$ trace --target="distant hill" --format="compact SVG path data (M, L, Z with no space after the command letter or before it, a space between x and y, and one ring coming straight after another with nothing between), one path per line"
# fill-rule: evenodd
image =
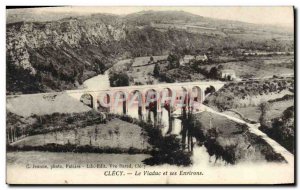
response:
M270 51L293 51L293 34L277 27L263 26L233 21L227 21L208 18L181 11L146 11L122 16L107 14L94 14L85 16L70 14L60 14L54 15L47 12L43 15L37 15L33 12L10 10L7 14L7 37L6 41L7 55L7 94L58 91L75 88L85 80L102 72L113 65L117 59L132 57L167 54L175 48L191 52L200 49L205 51L210 48L217 49L234 49L238 48L251 49L263 49L267 46Z
M203 21L207 20L207 19L201 16L182 11L142 11L137 13L129 14L124 17L126 21L127 22L131 24L143 25L147 25L153 22L154 23L179 23L196 22Z
M22 8L20 9L7 9L6 12L6 22L7 24L11 23L22 22L37 22L56 21L64 18L71 17L80 17L81 15L73 13L56 13L54 14L45 10L42 14L40 12L34 11L39 8Z

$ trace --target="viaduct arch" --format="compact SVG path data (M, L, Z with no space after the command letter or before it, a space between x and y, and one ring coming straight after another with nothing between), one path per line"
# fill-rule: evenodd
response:
M186 106L194 106L191 102L201 105L205 99L205 94L208 94L208 92L215 91L219 90L225 83L218 81L204 81L202 82L171 83L166 84L150 85L136 86L116 87L112 87L105 90L96 91L86 90L70 90L65 92L70 96L81 101L83 96L88 96L89 98L88 106L96 110L102 109L112 113L119 111L120 114L127 114L129 107L133 105L137 106L137 113L141 115L146 112L149 108L153 111L161 112L164 107L168 104L173 109L179 109L175 106L169 104L174 100L176 106L178 103L182 103ZM120 110L116 110L115 104L122 108L122 113ZM147 103L147 99L152 101L148 102ZM103 109L103 103L105 108Z

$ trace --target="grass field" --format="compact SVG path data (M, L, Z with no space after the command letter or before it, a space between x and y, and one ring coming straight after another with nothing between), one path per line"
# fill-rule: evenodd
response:
M129 148L131 147L139 149L146 149L150 147L147 141L147 137L145 132L138 126L118 119L114 119L105 124L101 124L89 126L83 128L79 128L71 130L66 130L30 136L24 138L18 141L11 144L11 145L16 146L41 146L52 143L64 145L69 143L78 145L82 146L87 145L98 147L123 148Z
M266 94L258 95L247 96L243 99L239 99L238 102L238 104L241 106L239 107L243 107L243 105L250 106L256 106L263 102L280 98L284 97L286 95L293 95L294 93L288 90L283 90L280 92L274 92Z
M148 63L150 60L150 56L146 56L148 57L138 57L134 58L134 61L132 66L139 66L148 64ZM163 60L167 59L168 55L163 55L159 56L152 56L154 61L155 62L159 60Z
M271 106L269 111L268 112L267 116L270 120L281 116L284 110L285 110L289 107L294 105L294 100L288 100L286 101L280 101L271 103L270 106ZM247 118L254 121L259 121L259 118L261 114L258 108L258 106L250 106L252 107L239 108L233 109L236 111L237 111L242 114Z
M233 109L236 111L242 114L243 115L245 116L243 117L250 119L250 120L258 122L259 118L261 114L259 110L258 111L258 106L253 106L249 107L241 108Z
M236 75L240 78L260 78L271 77L274 75L278 75L278 76L282 75L293 74L294 72L293 66L294 64L294 57L292 56L282 56L262 57L257 56L255 57L249 57L247 61L228 62L220 64L215 64L205 67L209 69L215 66L222 65L223 65L224 69L231 69L235 71Z
M131 68L133 69L127 72L127 73L132 79L133 77L133 85L138 84L148 84L152 83L154 84L158 83L158 80L153 77L153 75L154 65L145 65L147 66L137 67Z
M113 67L114 70L119 71L126 71L128 75L133 81L131 85L142 84L149 84L153 83L154 84L158 83L158 80L153 77L154 64L152 64L148 65L150 60L151 56L148 56L144 57L137 57L133 59L127 59L118 61ZM167 55L163 55L161 56L152 56L154 62L167 59ZM129 68L128 65L131 65ZM132 62L132 66L130 63Z
M59 93L51 95L40 94L20 96L10 97L6 98L6 106L7 110L20 116L27 117L34 114L39 115L51 114L56 112L61 113L76 113L85 112L91 110L91 108L85 105L79 101L73 98L66 93Z

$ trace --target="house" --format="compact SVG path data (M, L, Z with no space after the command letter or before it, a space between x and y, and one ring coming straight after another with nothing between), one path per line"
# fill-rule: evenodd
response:
M235 80L237 78L234 70L226 69L224 69L219 72L219 77L220 79L229 80Z
M188 64L191 60L195 59L195 56L191 55L185 55L184 57L180 59L180 65L184 65Z
M205 54L203 55L197 55L195 56L195 60L200 61L207 61L208 59L207 55Z
M185 65L189 63L193 60L200 61L206 61L208 60L208 56L205 54L201 55L194 55L196 56L192 55L186 55L180 59L180 65Z

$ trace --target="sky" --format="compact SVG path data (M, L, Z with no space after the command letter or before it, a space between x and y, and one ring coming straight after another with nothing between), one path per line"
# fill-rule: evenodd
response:
M72 13L82 14L101 13L109 13L121 15L124 14L128 14L137 12L151 10L160 11L173 10L184 11L192 13L198 15L206 17L229 20L234 20L252 23L260 24L264 24L279 25L289 27L293 27L294 19L292 6L278 7L279 6L261 7L216 7L178 7L174 6L168 7L154 7L156 6L148 7L99 7L61 7L43 8L35 9L35 11L39 13L44 11L46 9L51 12L56 12L65 13L63 12Z

